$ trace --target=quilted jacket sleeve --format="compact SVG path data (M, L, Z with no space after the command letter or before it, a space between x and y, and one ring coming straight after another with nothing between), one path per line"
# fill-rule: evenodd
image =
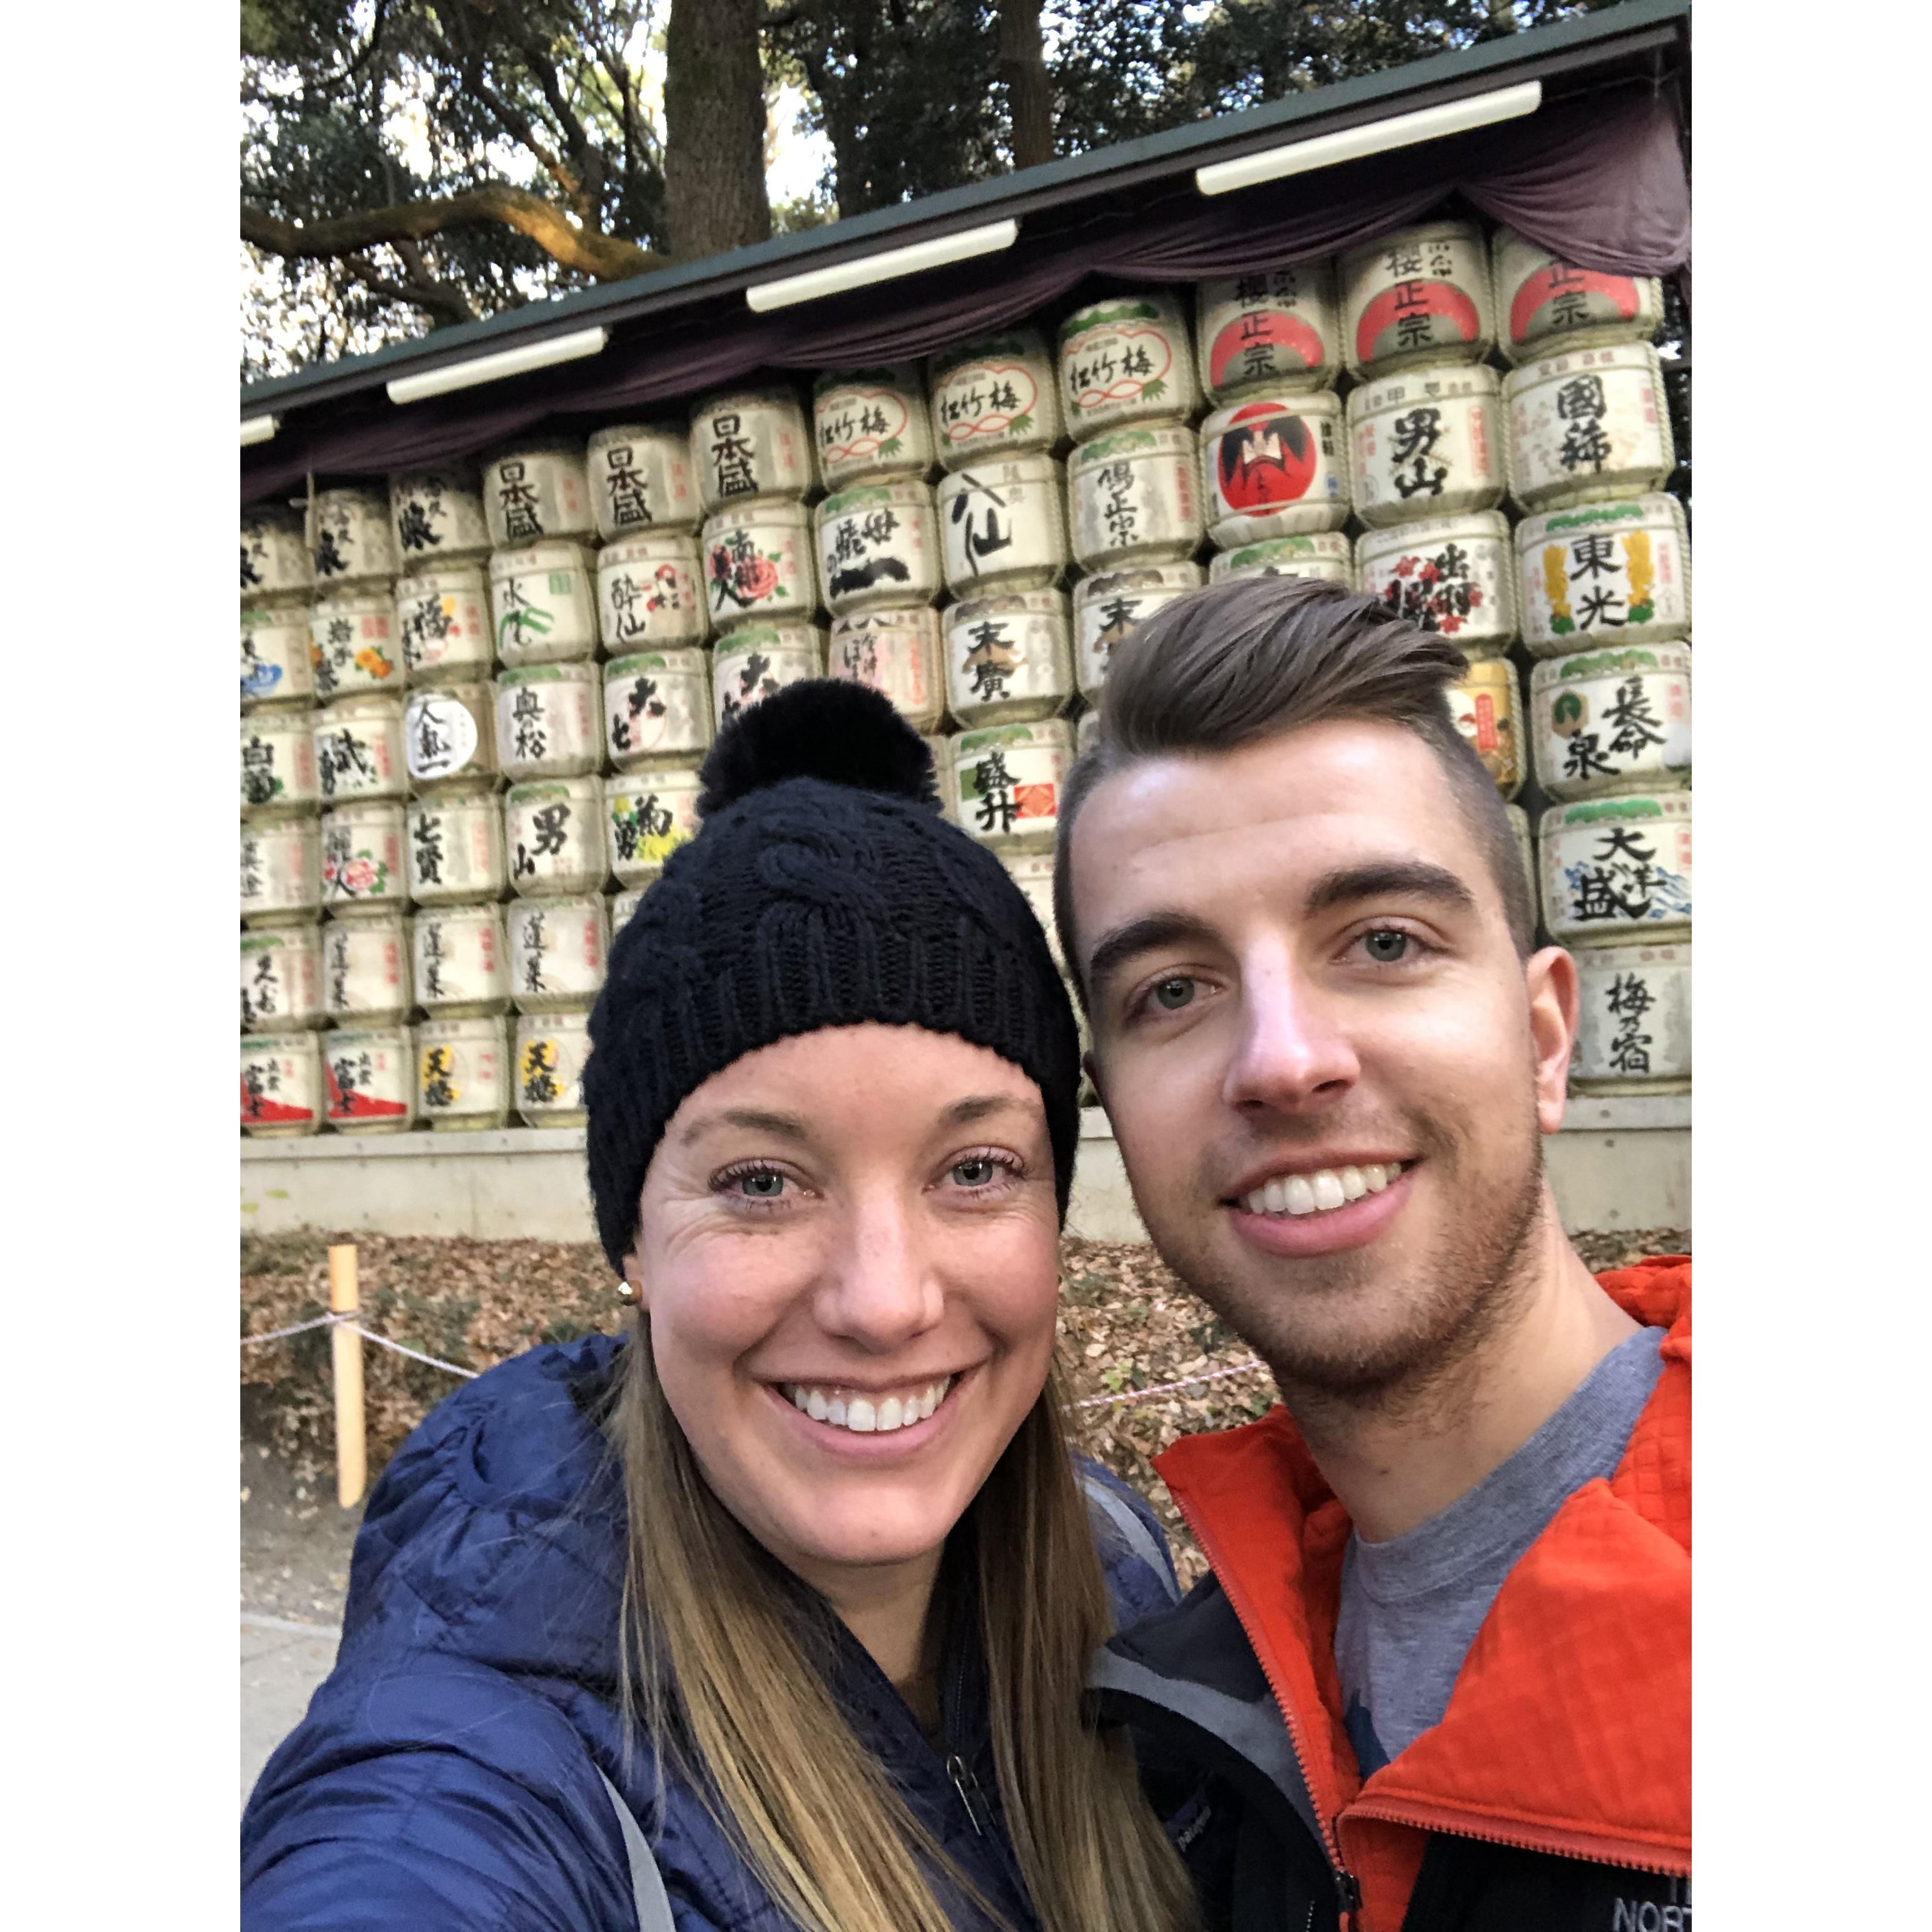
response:
M548 1700L484 1666L432 1652L400 1652L376 1672L340 1668L318 1691L306 1718L272 1758L251 1796L243 1821L242 1924L246 1932L632 1932L637 1923L622 1837L596 1768L566 1714ZM703 1932L704 1921L680 1916L680 1927Z

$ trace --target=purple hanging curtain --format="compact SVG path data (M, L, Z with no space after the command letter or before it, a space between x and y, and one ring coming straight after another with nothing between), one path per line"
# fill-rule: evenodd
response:
M1214 199L1166 184L1140 218L1070 216L1060 232L1028 238L992 263L970 263L767 316L751 314L730 326L689 320L527 385L516 399L484 403L460 395L395 410L383 399L334 418L320 411L312 426L299 416L259 454L244 453L244 501L290 490L310 472L374 476L416 464L474 455L541 427L578 430L772 369L806 370L915 358L959 339L1010 326L1063 298L1090 276L1125 284L1190 283L1334 254L1420 219L1452 194L1575 266L1603 272L1659 276L1688 269L1690 251L1689 189L1674 101L1648 86L1629 86L1552 104L1530 117Z

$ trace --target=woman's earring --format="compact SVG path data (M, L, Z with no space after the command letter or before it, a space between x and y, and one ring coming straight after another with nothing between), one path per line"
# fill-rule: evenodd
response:
M638 1293L637 1286L627 1276L620 1278L616 1292L620 1299L627 1302L635 1302Z

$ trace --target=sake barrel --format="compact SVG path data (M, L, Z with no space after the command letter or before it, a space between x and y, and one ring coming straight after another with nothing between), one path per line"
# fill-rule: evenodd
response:
M415 1057L411 1029L405 1024L332 1031L321 1042L328 1123L338 1133L372 1134L406 1132L413 1124L416 1112Z
M1486 367L1437 366L1413 369L1352 391L1347 404L1355 513L1370 528L1496 508L1505 488L1502 410L1497 376Z
M1177 562L1117 571L1084 579L1073 588L1072 611L1076 646L1076 663L1078 689L1090 703L1096 703L1115 649L1142 622L1160 608L1202 586L1201 566L1191 562Z
M836 614L880 604L934 600L941 588L941 559L934 522L933 493L923 482L912 480L864 484L825 498L813 513L826 606Z
M239 845L239 914L250 929L279 928L313 922L320 916L322 897L320 825L310 812L284 809L264 812L241 823Z
M1505 815L1516 845L1525 878L1530 920L1533 926L1538 916L1538 883L1534 836L1527 812L1513 802L1504 805Z
M748 626L735 628L721 638L712 656L711 668L716 728L721 730L732 718L788 685L825 676L825 634L812 624L788 622Z
M667 532L618 538L607 544L598 555L597 580L600 623L604 646L613 656L645 649L671 649L702 645L710 630L697 541L688 532Z
M1342 405L1332 392L1318 391L1298 395L1278 392L1255 395L1209 416L1201 431L1201 466L1208 535L1222 549L1273 536L1340 530L1349 516L1352 500Z
M626 888L644 886L659 875L670 854L696 836L699 824L696 807L701 787L695 765L606 776L602 784L610 872Z
M1058 719L1004 725L958 734L953 743L953 771L958 823L972 837L1001 852L1051 849L1057 829L1060 790L1072 756L1072 730Z
M440 905L501 898L508 886L502 810L494 779L454 786L416 800L407 808L406 823L409 896L416 904Z
M531 1013L586 1010L603 983L608 940L605 902L599 891L581 894L518 900L506 914L512 996L518 1012Z
M311 1031L244 1035L240 1043L240 1123L242 1131L252 1138L267 1139L310 1136L318 1131L322 1112L322 1086L316 1035Z
M469 676L487 679L494 668L494 631L487 582L482 567L472 562L442 564L422 568L398 580L395 589L397 622L406 680L409 682Z
M276 506L256 506L243 512L240 524L240 596L244 604L308 598L314 580L311 556L303 534L302 519L291 511Z
M1691 926L1691 793L1687 790L1586 800L1552 806L1543 814L1539 828L1539 859L1545 924L1556 943L1570 947L1688 938Z
M691 440L686 427L678 423L622 424L601 429L589 437L586 455L597 532L605 543L652 532L690 534L696 530L701 509L692 466Z
M488 554L493 542L475 471L466 464L432 466L392 475L388 485L390 512L400 569L412 574L461 560L480 558Z
M1066 968L1058 938L1054 910L1054 852L1046 850L1002 854L1002 862L1006 872L1020 888L1040 925L1054 962L1064 976Z
M1065 508L1066 482L1061 464L1042 454L980 462L956 470L941 480L936 491L946 584L956 596L970 596L992 588L1045 589L1059 583L1070 562Z
M940 666L940 614L928 604L873 607L833 618L827 646L827 675L861 682L883 692L915 730L930 734L944 716L946 692Z
M1201 386L1208 396L1221 403L1250 391L1267 390L1277 393L1329 388L1340 365L1338 322L1332 261L1322 260L1198 284L1196 292L1196 338Z
M798 398L790 389L773 387L711 395L694 404L690 413L690 446L702 508L709 514L766 496L802 500L814 486L811 438Z
M1269 539L1216 554L1210 560L1207 574L1210 583L1257 575L1304 576L1354 586L1353 547L1340 532L1324 532Z
M497 767L492 686L480 681L450 681L412 690L404 713L405 753L412 790L419 794L453 785L494 780Z
M1538 657L1570 653L1588 644L1646 645L1688 639L1691 627L1690 561L1684 511L1676 497L1655 492L1630 500L1592 503L1525 518L1514 536L1525 644Z
M418 1117L427 1119L433 1131L484 1130L503 1127L510 1110L507 1024L500 1018L471 1017L428 1021L415 1029Z
M495 724L498 767L512 782L574 776L596 771L602 764L602 744L597 713L599 672L595 664L578 662L530 665L501 671L495 679Z
M364 585L386 585L398 572L398 560L386 496L364 488L344 488L322 490L314 497L310 528L314 584L317 590Z
M1060 325L1058 339L1062 401L1068 430L1077 443L1131 422L1185 420L1195 412L1200 399L1186 320L1176 295L1162 290L1112 297L1078 309Z
M248 714L240 720L238 768L240 811L245 814L272 808L318 809L320 796L312 712L277 712Z
M404 662L398 640L395 602L386 586L360 587L316 598L309 613L313 682L316 695L325 703L357 694L399 689L404 682Z
M1470 658L1502 658L1516 635L1515 562L1508 520L1500 511L1480 511L1460 517L1427 519L1364 533L1356 545L1358 587L1411 622L1448 637Z
M1001 592L956 603L944 614L948 698L950 711L965 728L1053 717L1065 710L1075 690L1068 603L1065 592L1048 590Z
M928 361L928 385L932 430L940 462L947 469L1052 450L1064 434L1057 369L1044 337L1035 329L1020 328L960 344L935 352Z
M1680 645L1612 647L1540 661L1532 669L1530 688L1536 775L1544 790L1560 800L1689 785L1691 776L1690 653Z
M404 914L398 910L379 916L326 922L321 930L322 994L325 1013L334 1022L370 1025L401 1023L412 1005L408 935Z
M1513 370L1504 382L1508 421L1508 455L1510 494L1525 513L1553 510L1580 503L1633 496L1659 490L1676 467L1674 443L1658 352L1647 343L1627 344L1545 357Z
M596 657L598 644L598 620L592 553L584 545L566 540L554 540L493 554L489 566L496 653L505 667L587 661Z
M240 1021L242 1031L292 1030L315 1028L322 1023L320 938L316 928L307 926L243 932L240 936Z
M622 771L700 762L713 737L710 664L700 650L684 650L630 655L607 664L603 673L604 748L611 763Z
M1688 942L1678 944L1608 946L1579 951L1575 956L1579 985L1579 1018L1569 1076L1570 1090L1583 1094L1682 1094L1691 1090L1691 949Z
M516 1105L523 1124L532 1128L581 1126L586 1119L580 1083L590 1051L589 1016L583 1012L556 1011L526 1014L517 1022L514 1036Z
M404 738L404 703L400 694L352 695L314 716L312 728L316 766L321 796L326 803L362 800L403 800L407 788Z
M418 911L411 924L413 988L418 1003L433 1019L502 1015L510 1008L510 980L502 907L492 904L439 906Z
M385 912L409 903L406 812L400 803L364 800L344 803L323 814L321 826L322 903L337 917Z
M641 887L619 892L613 896L611 901L611 929L614 944L616 935L634 914L644 898L646 888Z
M866 480L902 477L922 480L934 464L934 444L923 385L917 364L910 363L827 372L817 377L813 388L813 428L819 475L827 491L838 491Z
M519 550L548 539L595 538L596 520L581 447L558 439L518 443L490 459L482 467L482 486L490 548L494 550Z
M1512 800L1520 789L1528 769L1522 742L1522 710L1515 669L1505 658L1481 658L1468 664L1462 674L1450 681L1445 692L1451 716L1461 734L1475 752L1504 797Z
M240 708L245 712L263 704L314 699L314 691L312 643L308 609L301 604L285 603L274 605L243 605L240 614Z
M504 796L506 846L510 858L511 884L519 895L533 896L572 895L601 890L607 875L602 781L596 777L580 776L568 779L514 785Z
M708 613L712 624L722 630L739 623L811 617L819 602L808 514L802 505L787 499L750 501L721 512L706 520L700 540Z
M1491 244L1493 283L1503 354L1516 363L1552 352L1653 338L1662 324L1662 287L1659 279L1582 269L1568 263L1505 226L1496 231Z
M1397 232L1343 254L1337 268L1343 310L1343 342L1348 368L1358 379L1378 378L1396 369L1424 362L1481 362L1496 340L1488 261L1480 231L1472 221L1446 218Z
M1199 452L1194 432L1181 424L1133 427L1094 439L1075 451L1067 468L1074 555L1085 570L1098 572L1131 563L1178 561L1190 556L1202 540L1202 512L1199 487Z

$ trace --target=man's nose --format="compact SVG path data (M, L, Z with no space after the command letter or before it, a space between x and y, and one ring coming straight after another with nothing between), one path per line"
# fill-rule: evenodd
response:
M840 1239L830 1256L814 1304L814 1315L826 1333L851 1342L870 1353L887 1354L901 1348L938 1324L943 1314L944 1298L938 1270L917 1224L916 1212L894 1194L854 1201Z
M1243 974L1238 1030L1223 1082L1222 1096L1227 1105L1240 1110L1307 1111L1342 1097L1359 1078L1359 1061L1337 1007L1287 958L1278 956L1251 962Z

